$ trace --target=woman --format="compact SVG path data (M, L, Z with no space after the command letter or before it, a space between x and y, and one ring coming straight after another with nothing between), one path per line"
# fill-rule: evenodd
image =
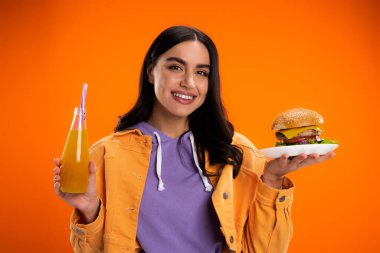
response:
M92 161L89 166L90 175L87 192L83 194L68 194L60 192L60 160L55 158L55 192L75 209L71 218L71 242L74 252L286 252L292 233L290 213L293 195L293 184L285 175L304 166L322 162L332 157L333 152L323 156L302 154L292 159L284 155L278 159L268 161L257 150L251 142L242 135L234 132L233 125L228 121L221 101L218 56L215 45L207 35L195 28L176 26L163 31L155 40L147 52L141 72L139 96L135 106L126 114L120 118L114 134L106 137L94 144L90 151Z

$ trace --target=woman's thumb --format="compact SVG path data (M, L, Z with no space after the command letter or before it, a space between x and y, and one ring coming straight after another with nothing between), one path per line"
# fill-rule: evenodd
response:
M91 175L95 176L96 172L96 167L94 163L95 162L90 161L89 164L89 176L93 176Z
M88 169L89 167L89 174L88 181L89 179L89 184L95 184L96 180L96 167L94 163L95 162L90 161L89 164Z
M88 168L89 168L88 186L87 192L90 193L95 193L96 191L96 167L94 163L95 162L90 161L89 164Z

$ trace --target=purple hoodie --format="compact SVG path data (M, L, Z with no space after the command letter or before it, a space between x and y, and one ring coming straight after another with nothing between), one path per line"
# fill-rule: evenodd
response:
M165 253L169 252L194 253L198 252L211 253L220 253L224 242L219 229L220 226L213 207L211 199L212 187L207 178L200 173L196 155L194 153L195 148L191 141L192 135L190 131L178 138L169 137L146 122L141 122L133 127L141 130L143 134L151 136L153 141L150 163L140 207L137 232L137 238L145 253Z

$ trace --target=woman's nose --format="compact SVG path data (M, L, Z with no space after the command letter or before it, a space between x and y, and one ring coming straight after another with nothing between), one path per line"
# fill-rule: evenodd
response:
M186 75L185 75L181 81L181 84L180 85L185 88L194 88L195 86L195 82L193 76L190 74Z

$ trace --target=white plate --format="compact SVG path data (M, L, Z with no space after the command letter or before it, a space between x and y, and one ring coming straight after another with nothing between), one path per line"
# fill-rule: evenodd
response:
M301 145L282 146L276 147L266 148L259 150L262 154L269 158L277 158L284 154L286 154L290 156L296 156L302 153L304 153L308 155L314 153L316 153L322 155L334 150L340 145L336 144L303 144Z

